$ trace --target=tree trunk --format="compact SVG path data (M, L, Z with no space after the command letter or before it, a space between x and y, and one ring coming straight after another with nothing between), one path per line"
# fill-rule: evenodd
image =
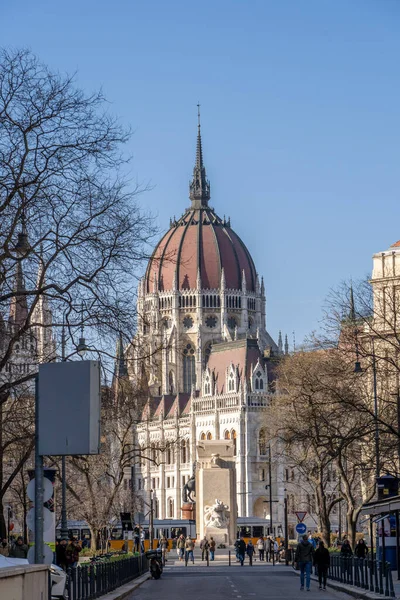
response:
M99 530L97 527L93 527L89 525L91 536L91 541L90 548L92 552L97 552L98 548L98 538Z
M327 548L330 546L330 541L331 527L330 518L327 506L327 499L325 494L324 485L321 480L316 487L316 496L318 505L319 517L321 532L324 543Z
M359 511L356 512L356 517L354 513L355 512L353 509L349 509L347 513L347 520L348 538L351 546L353 550L353 552L356 544L356 529L358 518Z

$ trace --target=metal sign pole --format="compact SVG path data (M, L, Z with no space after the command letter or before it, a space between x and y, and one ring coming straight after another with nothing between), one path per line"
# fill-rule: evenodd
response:
M43 564L43 458L39 453L39 392L38 388L39 382L39 376L36 374L35 381L35 564Z

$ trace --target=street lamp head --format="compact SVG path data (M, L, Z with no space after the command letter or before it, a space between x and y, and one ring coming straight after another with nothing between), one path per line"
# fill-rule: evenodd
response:
M86 341L84 337L80 337L79 340L79 342L77 346L77 351L80 356L82 356L87 352L88 348L86 344Z
M363 370L359 361L357 361L355 362L354 373L362 373L363 371Z

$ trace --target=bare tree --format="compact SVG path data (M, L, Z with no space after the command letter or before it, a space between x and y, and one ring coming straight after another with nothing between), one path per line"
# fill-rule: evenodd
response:
M279 423L275 434L281 443L286 460L299 471L313 489L316 497L321 530L325 543L330 543L330 514L335 504L343 498L348 503L347 520L352 543L355 539L355 529L362 502L370 499L374 492L373 474L368 468L371 458L370 445L373 429L370 419L363 419L354 408L359 393L358 382L342 355L334 350L327 351L301 352L285 358L278 370L279 390L273 403L274 423ZM334 491L330 483L330 474L333 468L339 470L341 477L341 486Z
M135 290L137 273L148 256L148 245L155 231L151 216L141 211L137 201L138 187L126 179L129 158L124 157L122 150L131 133L110 114L103 93L86 94L75 86L73 77L53 72L26 49L0 52L0 405L1 409L0 440L0 534L4 535L3 506L4 495L32 446L32 419L28 427L25 418L15 425L12 435L8 428L9 416L16 407L14 401L27 386L32 397L37 363L55 360L57 355L54 333L64 320L67 331L68 353L76 350L82 327L93 350L108 355L108 348L113 347L118 332L123 332L127 342L135 330ZM7 474L4 466L11 452L14 466ZM25 415L34 416L31 409Z

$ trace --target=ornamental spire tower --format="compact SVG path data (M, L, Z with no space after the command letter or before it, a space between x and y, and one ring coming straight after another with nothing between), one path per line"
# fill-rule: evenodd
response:
M210 184L206 177L206 172L203 161L200 115L200 104L198 104L198 132L197 136L196 159L193 171L193 178L190 184L190 192L189 196L192 202L192 208L196 209L207 208L210 197Z

